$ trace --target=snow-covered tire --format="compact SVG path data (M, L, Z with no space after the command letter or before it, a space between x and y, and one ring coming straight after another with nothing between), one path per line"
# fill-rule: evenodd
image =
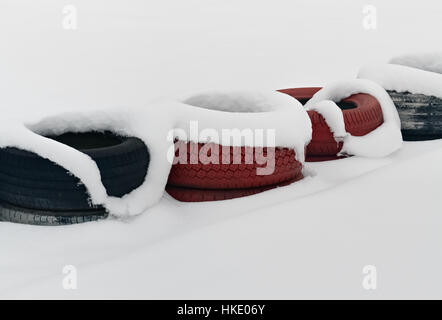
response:
M198 159L198 163L194 164L190 163L178 163L173 165L170 172L168 180L168 192L179 200L190 201L224 200L255 193L263 191L270 186L275 186L299 178L302 171L302 163L296 160L296 155L294 149L282 148L274 148L274 159L275 167L273 173L268 175L257 175L257 168L265 167L256 161L256 156L257 148L245 147L236 147L240 148L241 155L240 164L233 164L231 160L228 164L222 164L222 152L219 153L219 160L217 164L213 163L205 164ZM197 147L193 143L177 142L184 143L187 151L187 159L190 159L191 150L198 150L198 154L204 144L199 143ZM252 153L253 160L252 163L247 163L246 158L248 153ZM234 148L230 146L230 159L232 159L235 152ZM199 193L201 195L187 195L192 192ZM266 151L264 147L264 155L267 156ZM198 200L187 200L189 199L200 199ZM218 144L214 147L220 147Z
M396 107L401 121L401 129L404 140L409 141L430 140L442 138L442 99L434 96L429 96L421 94L414 94L407 92L388 91L388 92Z
M354 136L363 136L371 132L380 126L383 122L383 116L382 109L377 99L370 95L366 94L354 94L336 104L342 109L346 130L348 132ZM343 146L342 142L336 142L330 129L322 115L315 111L308 110L312 125L312 139L306 150L306 161L310 161L311 158L318 162L318 157L324 156L328 159L337 155L341 150ZM297 88L278 90L295 98L303 104L304 104L317 92L322 88L316 87L311 88Z
M0 221L33 225L46 226L55 226L75 224L96 221L104 219L108 216L106 210L102 209L90 210L86 212L82 211L78 212L74 211L53 211L37 210L22 208L5 203L0 203Z
M195 202L214 201L225 200L248 196L252 195L269 190L279 187L288 185L304 178L303 174L299 173L296 177L287 181L277 184L251 188L227 189L202 189L183 187L178 187L167 185L166 190L171 196L177 200L184 202Z
M103 208L91 205L87 191L79 179L60 166L34 153L15 148L9 147L0 149L0 201L17 207L36 210L53 211L55 216L57 212L69 211L79 215L87 216L96 214L96 210ZM129 137L123 137L107 132L102 133L96 132L89 132L85 133L66 133L59 136L48 137L77 149L91 157L97 164L100 171L102 182L110 196L120 197L138 187L144 182L149 162L149 154L146 146L140 139Z

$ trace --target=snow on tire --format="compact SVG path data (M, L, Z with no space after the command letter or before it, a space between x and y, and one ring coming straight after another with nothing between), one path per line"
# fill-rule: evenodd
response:
M388 92L396 107L401 120L401 129L404 140L411 141L442 139L442 99L437 97L421 94L416 94L405 92L388 91Z
M71 174L64 168L34 153L11 147L0 148L0 220L43 225L52 225L67 224L97 220L108 215L103 207L91 205L88 192L79 179ZM99 168L102 182L109 196L120 197L128 193L142 184L145 178L149 162L149 154L147 148L143 142L136 138L118 136L109 132L102 133L96 132L66 133L61 135L49 137L83 152L92 158Z
M382 109L377 99L370 95L366 94L354 94L338 103L343 115L345 124L345 130L354 136L363 136L373 131L383 123L383 116ZM312 139L306 150L306 161L320 161L321 157L325 160L337 159L336 155L342 150L343 142L337 142L334 138L333 134L322 115L315 111L309 109L308 113L312 123ZM312 87L310 88L299 88L283 89L278 91L288 94L304 104L317 92L322 89L318 87Z

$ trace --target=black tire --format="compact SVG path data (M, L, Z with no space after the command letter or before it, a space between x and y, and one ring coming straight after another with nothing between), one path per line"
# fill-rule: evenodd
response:
M404 141L415 141L441 139L442 137L442 99L433 96L429 96L421 94L414 94L407 92L402 92L388 91L398 111L401 122L401 128Z
M9 147L0 149L0 201L21 208L37 210L53 211L58 213L67 211L71 212L77 211L76 215L93 215L97 209L101 211L102 207L92 206L86 189L79 179L60 166L33 153ZM100 171L102 182L110 196L120 197L128 193L142 184L146 176L149 163L149 155L146 145L139 139L131 137L123 137L107 132L88 132L86 133L66 133L62 135L48 137L73 147L90 156L97 164Z
M0 221L43 226L55 226L66 225L89 222L105 219L108 215L104 209L90 210L84 216L85 212L65 211L55 212L22 208L17 207L6 203L0 203Z

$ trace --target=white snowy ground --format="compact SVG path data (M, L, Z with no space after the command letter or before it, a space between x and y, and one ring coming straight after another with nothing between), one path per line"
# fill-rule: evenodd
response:
M165 195L160 203L139 216L125 221L111 220L88 224L53 228L0 223L0 298L389 298L442 298L441 214L439 194L442 184L442 141L404 143L403 149L388 157L379 159L355 158L307 165L317 173L298 183L247 198L221 202L190 204L179 203ZM378 29L369 31L362 28L364 1L239 1L227 0L111 1L3 0L0 4L0 113L26 118L62 111L120 106L128 109L145 105L150 99L215 88L244 88L275 89L298 86L323 85L331 81L354 78L360 65L389 61L390 57L407 52L441 51L440 44L429 36L442 27L439 1L372 1L378 12ZM61 28L64 4L74 4L78 10L78 30L71 31ZM62 289L62 270L65 265L75 265L78 271L78 289L69 291ZM362 286L364 265L376 265L378 278L376 291L365 291Z

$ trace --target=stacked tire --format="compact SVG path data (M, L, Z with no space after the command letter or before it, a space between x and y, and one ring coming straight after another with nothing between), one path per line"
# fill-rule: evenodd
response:
M41 225L63 225L98 220L107 217L107 212L103 207L92 205L85 187L79 179L60 166L34 153L15 148L9 147L0 149L0 220L14 222ZM109 132L88 132L86 133L66 133L62 135L49 137L79 150L90 156L97 164L100 171L102 182L110 196L120 197L128 193L142 184L146 176L149 162L149 154L147 148L143 142L136 138L122 137Z

